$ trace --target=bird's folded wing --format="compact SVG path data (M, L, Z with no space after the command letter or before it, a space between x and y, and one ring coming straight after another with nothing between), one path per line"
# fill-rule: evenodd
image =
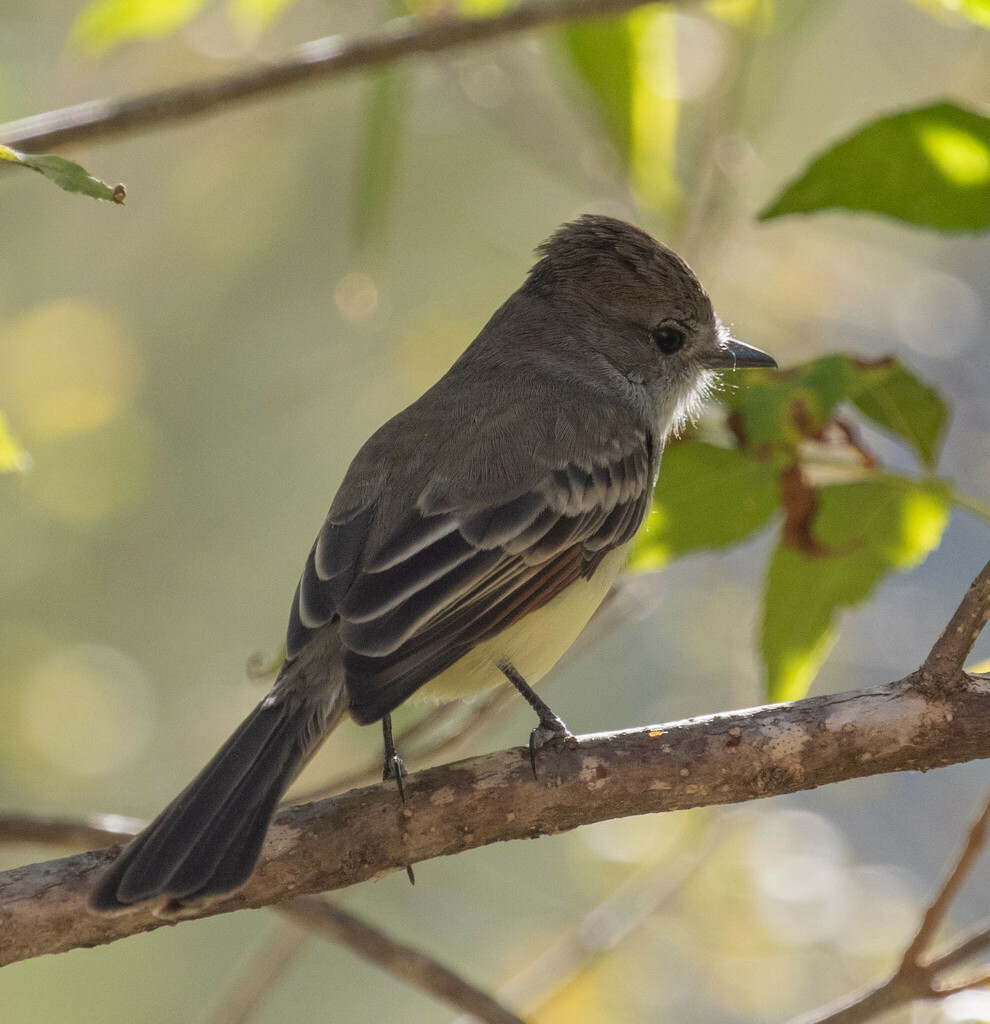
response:
M376 508L373 502L344 522L327 521L312 549L295 595L287 638L289 657L295 657L318 630L335 622L345 649L345 669L352 714L358 721L371 722L383 716L474 647L544 605L578 578L591 576L606 553L630 540L647 512L652 458L645 436L628 451L615 453L609 460L584 467L572 465L554 471L527 492L470 514L451 510L427 515L413 507L405 520L371 551L367 547Z

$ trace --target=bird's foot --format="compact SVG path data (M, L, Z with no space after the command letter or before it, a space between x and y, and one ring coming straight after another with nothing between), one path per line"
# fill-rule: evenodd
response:
M501 671L527 701L539 717L539 726L531 732L529 746L531 767L535 779L537 778L536 765L536 752L548 743L574 738L564 723L536 693L514 666L508 662L502 662L499 666Z
M384 747L383 782L394 778L402 803L405 804L406 800L403 779L407 772L403 760L398 756L393 739L391 717L387 714L382 718ZM411 865L407 865L406 870L407 876L411 884L415 885L415 876Z
M394 751L390 754L386 753L383 768L383 773L382 777L383 781L394 780L396 784L402 803L406 802L403 779L408 773L403 761Z
M531 732L529 742L530 763L534 778L538 778L536 767L536 753L547 744L575 738L564 722L558 716L554 715L546 719L541 719L539 726Z

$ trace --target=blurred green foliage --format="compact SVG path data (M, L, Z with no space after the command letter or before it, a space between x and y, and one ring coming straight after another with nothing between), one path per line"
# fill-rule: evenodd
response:
M0 412L0 472L9 472L26 468L26 455L9 430L5 417Z
M761 646L767 673L768 699L772 701L794 700L805 696L817 672L834 643L836 612L864 602L888 572L913 568L938 546L950 515L950 503L945 489L936 482L914 481L879 473L871 479L823 487L817 492L815 514L811 527L814 547L803 547L788 543L785 533L773 554L766 580Z
M990 27L990 0L913 0L917 4L933 13L943 14L949 16L961 16L969 19L976 23L985 27Z
M577 23L562 29L563 48L571 70L589 89L595 105L639 202L647 209L662 212L672 210L680 196L674 165L680 105L676 98L677 64L673 10L649 5L620 18Z
M113 187L91 176L85 169L75 162L56 155L36 154L25 154L0 144L0 160L37 171L66 191L79 193L119 205L123 205L127 192L121 184Z
M206 0L93 0L80 10L72 32L73 41L83 50L93 55L101 54L123 42L162 38L180 29L204 7Z
M780 513L780 541L769 565L763 601L761 643L769 700L793 700L805 695L835 639L835 618L839 611L863 602L888 572L913 568L938 545L949 518L951 488L929 477L896 476L882 472L839 409L844 402L912 449L929 472L947 422L947 407L941 396L894 358L868 362L837 353L779 372L749 371L743 384L725 397L726 432L735 445L723 448L699 439L675 444L664 455L651 513L629 557L631 569L655 568L676 557L702 549L723 548L746 539ZM822 470L840 481L816 482Z
M919 226L954 232L976 232L990 227L990 118L944 101L882 117L861 128L814 160L805 172L762 211L760 218L766 220L788 214L837 208L878 213Z

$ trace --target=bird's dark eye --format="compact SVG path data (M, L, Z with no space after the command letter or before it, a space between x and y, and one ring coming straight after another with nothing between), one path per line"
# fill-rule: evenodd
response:
M653 329L652 334L653 339L660 351L667 356L680 350L684 345L687 339L685 330L677 325L669 324L664 324Z

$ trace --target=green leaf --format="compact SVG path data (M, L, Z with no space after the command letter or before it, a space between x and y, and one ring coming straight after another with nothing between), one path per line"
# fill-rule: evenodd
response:
M703 549L726 547L742 540L765 525L777 507L779 499L775 470L768 463L758 461L739 449L718 447L699 441L688 441L671 446L665 451L651 511L634 543L628 565L635 570L657 568L679 555Z
M205 4L205 0L93 0L79 12L72 30L73 43L93 55L102 53L124 42L161 38L172 34L191 20Z
M835 616L842 610L864 602L887 573L913 568L938 546L950 515L950 501L942 486L883 475L860 482L824 487L819 492L819 508L813 524L814 534L829 554L813 556L780 543L772 558L767 577L762 630L762 651L767 673L767 691L770 702L803 698L835 641Z
M981 26L990 28L990 0L913 0L916 4L928 10L934 14L963 16Z
M590 89L603 124L624 163L628 167L631 159L632 143L632 116L635 45L628 17L570 24L562 30L566 51L573 69Z
M588 88L605 129L617 151L640 203L650 209L667 212L679 202L680 191L675 172L676 143L679 115L676 72L677 46L673 11L652 5L642 7L623 17L572 24L561 30L564 52L571 69Z
M355 241L359 248L364 248L382 235L398 179L397 171L401 146L402 125L405 108L404 76L401 69L387 68L376 75L372 83L366 110L364 135L357 176L357 191L354 204L353 226Z
M923 383L896 359L888 358L870 362L835 353L777 373L758 370L749 371L746 386L726 394L725 403L738 415L747 450L774 457L780 466L795 461L799 444L823 429L841 402L849 400L877 425L904 440L916 450L927 467L931 468L948 418L947 406L936 390Z
M66 191L80 193L120 205L124 203L126 196L126 188L121 184L111 187L104 182L93 177L80 165L56 155L47 155L25 154L0 144L0 160L10 162L37 171Z
M861 364L862 371L850 390L851 400L861 412L881 427L903 439L916 450L927 468L934 468L937 449L947 422L948 413L946 404L935 389L921 382L917 377L895 360L891 359L874 364Z
M945 102L888 115L864 126L820 156L758 216L765 220L796 212L811 212L833 208L875 212L912 224L949 232L976 232L990 227L990 118L950 103Z
M5 417L0 412L0 472L22 471L28 468L31 458L21 448L9 430Z

